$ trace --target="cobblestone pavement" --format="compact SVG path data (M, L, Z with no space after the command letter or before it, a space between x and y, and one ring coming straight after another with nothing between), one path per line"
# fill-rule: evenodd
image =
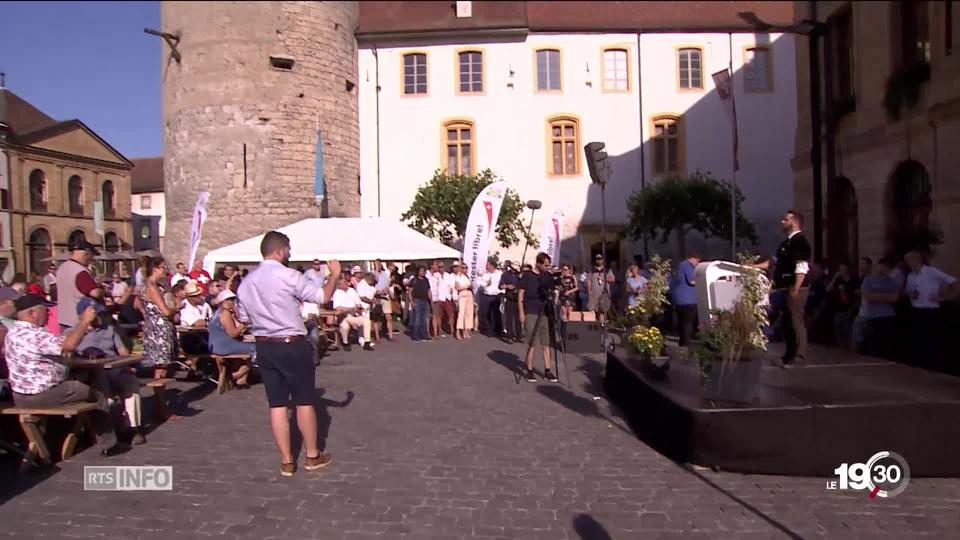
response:
M572 390L557 384L517 382L514 375L522 349L477 336L465 346L451 340L416 344L401 336L396 343L383 343L377 352L334 353L319 368L321 433L336 462L319 472L298 471L294 478L282 478L268 426L262 387L220 395L204 392L191 405L196 415L162 425L148 435L149 443L110 460L85 450L47 478L26 477L0 488L0 533L15 537L216 538L426 539L493 538L541 539L728 538L861 538L955 537L960 527L960 480L914 479L904 494L892 500L871 500L863 493L827 492L824 479L755 476L693 471L668 460L637 440L605 401L590 398L603 370L601 357L569 357ZM83 492L83 465L173 465L176 484L172 492Z

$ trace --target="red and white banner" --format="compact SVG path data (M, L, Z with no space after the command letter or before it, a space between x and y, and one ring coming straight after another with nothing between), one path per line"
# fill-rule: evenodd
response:
M485 266L498 218L507 190L506 182L500 181L486 186L477 197L472 206L465 230L464 241L463 259L468 269L468 275L472 281L485 270Z
M564 214L562 209L556 208L546 220L543 229L539 242L539 252L545 253L551 257L552 265L559 266L560 262L560 254L561 234L563 230L564 218Z
M202 228L207 218L207 213L206 206L209 196L209 192L200 192L193 214L193 219L190 232L189 243L188 270L192 270L200 241Z
M728 68L712 74L712 76L718 95L725 106L725 109L732 123L733 135L733 163L734 171L739 171L738 146L738 134L736 110L731 77Z

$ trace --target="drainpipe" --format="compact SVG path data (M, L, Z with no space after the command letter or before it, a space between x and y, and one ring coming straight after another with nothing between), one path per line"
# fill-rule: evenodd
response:
M646 174L645 155L644 134L645 120L643 111L642 82L643 78L642 73L641 34L637 33L637 86L638 98L639 120L640 148L641 180L641 189L646 188ZM647 234L643 233L643 247L644 261L649 261L649 244Z
M376 122L376 171L377 193L377 217L381 217L381 138L380 115L380 98L379 57L375 44L373 48L373 53L375 60L375 82L376 102L375 106Z
M833 44L832 32L828 30L823 33L824 44L824 66L823 73L824 77L825 123L825 141L826 177L828 208L829 215L831 196L835 188L836 168L836 146L835 139L836 121L834 91ZM834 249L830 249L827 253L837 253Z
M809 63L811 118L811 149L810 153L812 173L813 191L813 239L814 261L822 259L823 236L822 231L822 185L823 181L822 177L821 134L822 127L821 120L821 99L820 90L821 82L819 61L820 55L819 40L819 32L815 30L810 33L808 38L809 52ZM811 20L817 21L816 0L810 0L810 12Z

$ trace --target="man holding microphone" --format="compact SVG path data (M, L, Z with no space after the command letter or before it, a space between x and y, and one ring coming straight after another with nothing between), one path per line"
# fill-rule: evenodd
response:
M314 351L305 337L307 333L300 311L301 302L324 304L331 296L337 280L329 279L322 285L306 278L294 269L288 267L291 250L289 237L279 232L271 231L264 236L260 248L264 261L241 282L238 293L237 313L241 322L249 323L256 340L257 363L261 374L270 410L271 429L282 459L281 474L287 477L292 476L297 468L292 454L287 407L291 399L296 408L296 419L306 450L305 470L312 471L328 465L332 460L331 456L323 454L318 447L317 419L315 405L316 397ZM331 275L340 276L339 261L327 261Z

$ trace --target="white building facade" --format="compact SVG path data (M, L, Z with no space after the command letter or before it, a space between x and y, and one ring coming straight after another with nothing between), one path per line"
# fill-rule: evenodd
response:
M361 215L399 218L410 206L418 189L440 168L469 175L489 167L525 200L538 199L544 204L532 223L535 238L553 207L565 210L562 259L580 266L599 250L601 218L600 189L591 183L582 148L588 141L604 141L614 173L605 193L609 240L628 222L626 199L641 188L667 176L701 170L726 181L733 177L732 128L727 110L717 94L710 74L732 66L739 131L739 170L735 177L746 198L743 209L762 237L758 251L770 254L779 238L779 218L792 204L792 175L790 167L796 124L795 40L789 35L749 33L524 33L514 36L461 39L378 40L377 44L361 43L359 54L361 189ZM621 265L644 251L638 242L618 242ZM729 254L729 242L698 243L688 243L716 256ZM500 256L518 260L524 246L494 249ZM671 255L673 244L651 246L651 251Z

